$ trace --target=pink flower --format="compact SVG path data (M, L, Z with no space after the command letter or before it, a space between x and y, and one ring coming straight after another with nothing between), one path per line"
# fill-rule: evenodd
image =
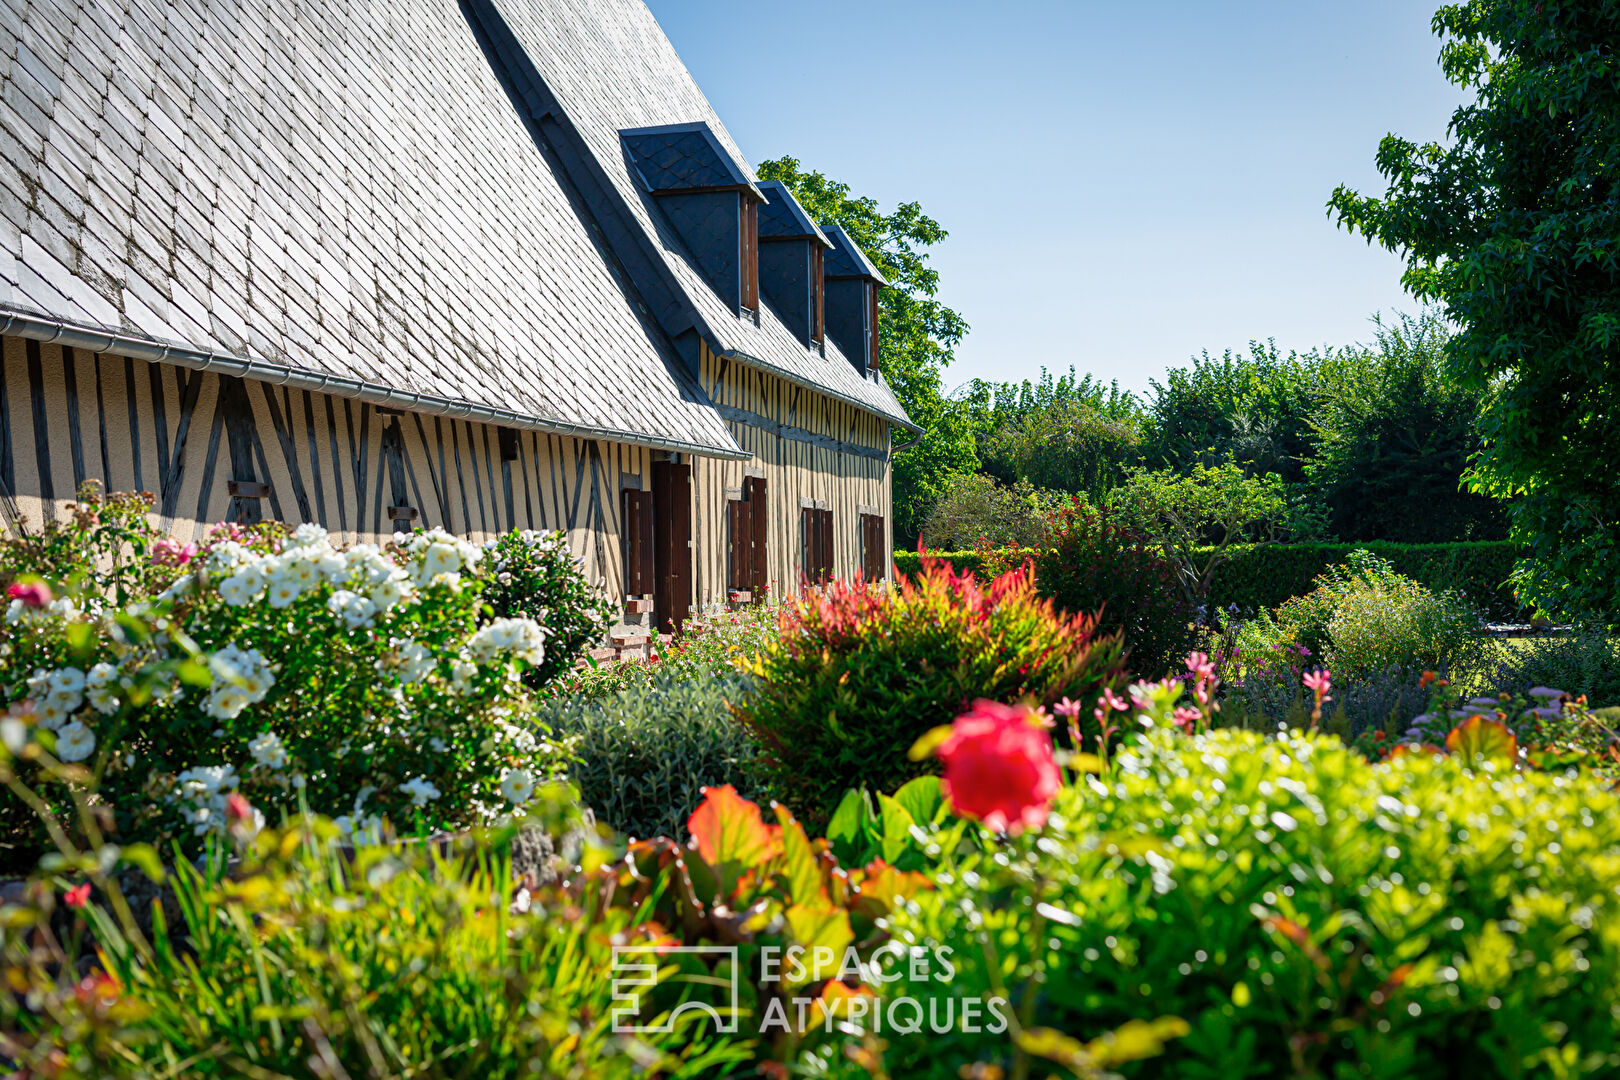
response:
M84 907L88 901L91 891L91 883L85 882L67 891L64 895L64 901L69 908L79 909Z
M1078 717L1083 707L1080 703L1065 697L1053 707L1053 711L1058 715L1072 720Z
M1052 746L1038 711L1026 705L1009 706L982 699L975 701L971 711L958 717L936 754L944 764L943 789L955 813L979 821L995 831L1012 833L1043 826L1061 781Z
M1203 681L1214 677L1215 666L1207 655L1200 651L1195 651L1186 658L1185 663L1189 675L1199 681Z
M186 565L197 554L198 546L193 542L182 543L176 538L163 538L154 543L151 560L154 564L178 567Z
M1308 673L1303 676L1303 684L1320 698L1325 698L1331 686L1330 673L1327 669L1320 669L1314 672Z
M1173 720L1186 734L1192 734L1199 723L1204 717L1202 710L1194 707L1179 706L1174 709Z
M7 590L8 598L21 601L25 607L34 608L44 608L53 601L53 594L49 586L43 583L12 583Z

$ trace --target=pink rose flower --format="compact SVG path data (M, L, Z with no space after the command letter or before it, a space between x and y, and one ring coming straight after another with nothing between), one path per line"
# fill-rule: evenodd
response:
M7 590L8 598L21 601L27 608L45 608L53 599L53 594L49 586L43 583L12 583Z
M1039 711L1026 705L1009 706L982 699L975 702L971 711L958 717L936 753L944 764L943 789L955 814L981 822L995 831L1015 834L1025 828L1040 828L1047 819L1050 803L1062 783L1050 739Z

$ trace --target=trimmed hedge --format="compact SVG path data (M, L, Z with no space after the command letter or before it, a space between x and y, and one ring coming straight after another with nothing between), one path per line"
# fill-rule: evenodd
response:
M1247 614L1262 608L1274 608L1290 598L1310 592L1313 579L1329 566L1344 562L1352 550L1368 550L1390 561L1395 570L1435 590L1458 589L1490 620L1509 621L1523 614L1508 583L1517 548L1508 541L1412 544L1372 541L1362 543L1273 544L1234 548L1233 557L1216 571L1211 590L1211 602L1222 609L1235 604ZM933 553L950 561L958 571L982 571L982 559L978 552ZM900 573L913 574L919 567L917 552L895 552L895 564Z

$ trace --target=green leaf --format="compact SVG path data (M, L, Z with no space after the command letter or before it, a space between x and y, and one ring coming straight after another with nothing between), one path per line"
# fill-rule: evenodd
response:
M867 849L866 823L871 815L868 796L863 790L848 789L827 826L826 837L840 863L846 866L860 865L864 861L861 857Z
M881 813L881 849L884 860L891 863L898 861L912 845L910 830L916 822L913 816L895 799L880 793L878 797Z
M894 800L907 811L915 822L920 825L931 823L942 818L945 811L945 806L940 786L940 777L929 775L915 778L904 785L894 794Z
M784 805L776 804L774 808L782 830L782 843L789 896L794 904L825 904L829 902L822 874L810 840L802 827Z

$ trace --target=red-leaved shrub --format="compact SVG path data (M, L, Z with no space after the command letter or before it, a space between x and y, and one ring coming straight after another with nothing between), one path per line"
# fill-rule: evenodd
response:
M1099 634L1090 615L1064 615L1038 596L1027 568L1006 572L987 582L953 571L948 563L925 556L922 570L889 591L858 582L834 582L784 610L780 638L748 667L755 685L734 711L762 743L772 789L806 821L820 827L848 788L861 786L890 793L914 776L937 769L937 761L908 761L908 750L921 735L967 711L974 700L1052 704L1066 697L1090 697L1123 681L1122 647L1117 636Z

